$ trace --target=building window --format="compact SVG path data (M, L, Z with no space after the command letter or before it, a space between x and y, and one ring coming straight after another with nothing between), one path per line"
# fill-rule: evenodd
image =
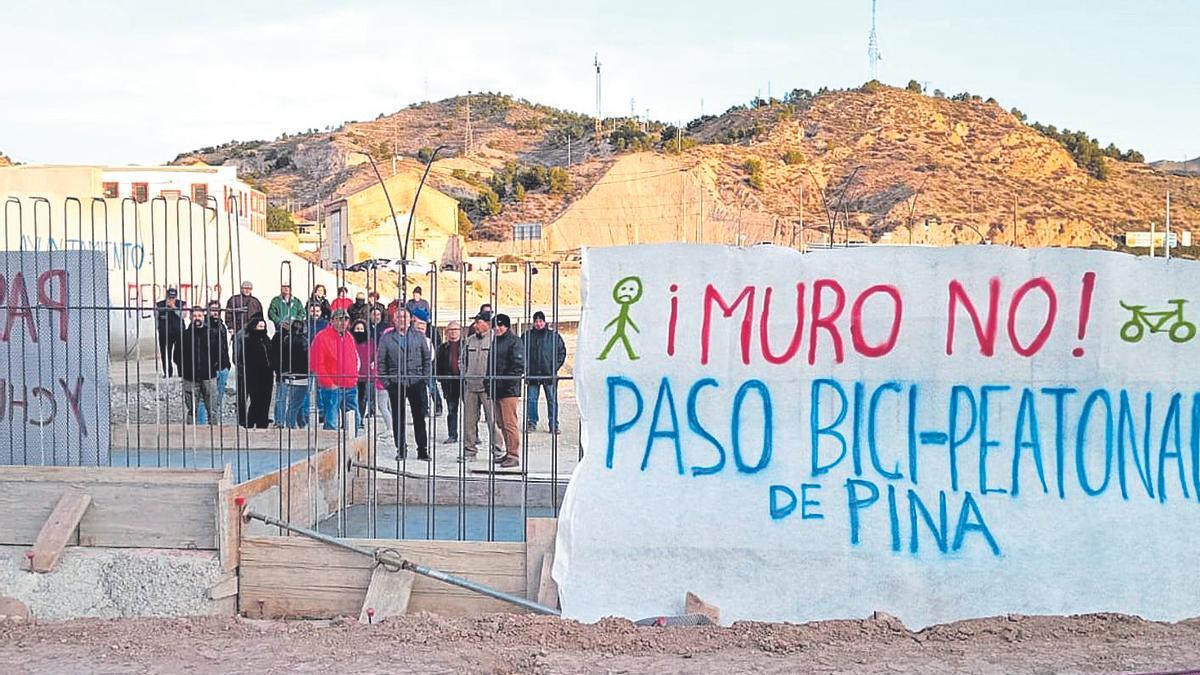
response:
M160 190L160 196L166 199L173 200L178 200L181 196L180 190Z
M135 201L139 203L144 203L149 200L148 187L148 183L142 182L140 183L132 183L132 195Z
M207 184L192 184L191 188L192 196L192 201L203 205L207 202L208 196L208 188Z
M116 182L104 182L102 185L103 194L104 198L113 199L119 198L119 184Z

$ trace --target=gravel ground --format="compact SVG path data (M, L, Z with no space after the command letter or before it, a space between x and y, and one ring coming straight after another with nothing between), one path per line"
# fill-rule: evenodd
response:
M1067 617L996 617L936 626L914 633L886 615L866 620L821 622L802 625L739 623L731 627L639 628L627 621L611 619L592 625L530 615L493 615L471 618L447 618L417 613L371 627L351 622L283 622L220 618L98 621L82 620L44 625L0 624L0 664L6 673L71 673L178 672L204 673L381 672L414 673L831 673L1064 673L1180 671L1200 664L1200 619L1165 625L1122 615L1102 614Z
M184 419L184 409L181 380L173 378L138 383L124 384L113 383L110 388L110 418L113 424L137 423L146 424L171 422L180 424ZM236 424L237 416L236 393L231 389L226 392L223 403L226 425Z

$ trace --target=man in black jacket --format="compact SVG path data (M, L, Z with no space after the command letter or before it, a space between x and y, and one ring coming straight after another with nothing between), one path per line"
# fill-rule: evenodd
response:
M217 300L211 300L208 304L208 315L206 321L210 329L220 338L217 346L219 351L218 360L219 369L216 374L216 388L214 408L218 417L215 422L209 422L208 404L201 401L196 421L200 424L221 424L224 408L224 401L231 364L229 344L228 328L221 318L221 303Z
M173 375L173 365L179 364L179 353L180 341L184 328L183 308L178 299L178 291L174 288L169 288L166 292L166 298L157 302L155 306L156 333L163 374L169 377Z
M460 357L463 345L461 324L457 321L451 321L445 329L446 339L437 346L434 367L434 373L441 386L448 412L447 425L448 437L444 442L448 444L458 442L458 415L461 396L460 365Z
M520 377L524 372L523 343L511 330L510 316L497 313L495 320L495 337L492 347L492 358L488 371L489 381L488 386L495 404L496 415L505 443L506 454L498 465L503 468L514 468L520 466L520 439L519 410L521 387Z
M193 424L199 402L201 401L209 412L208 423L212 427L218 424L220 416L216 401L216 375L220 367L221 342L224 338L205 321L205 310L198 306L191 309L191 324L182 334L179 348L175 356L183 380L182 387L186 423Z
M538 402L540 389L545 391L548 423L548 430L553 434L558 434L557 374L566 360L566 347L561 335L547 326L545 314L540 310L533 314L533 327L523 335L528 365L527 427L529 431L535 431L538 418Z

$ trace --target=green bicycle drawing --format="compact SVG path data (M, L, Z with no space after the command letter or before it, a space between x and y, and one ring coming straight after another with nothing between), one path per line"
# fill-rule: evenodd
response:
M1174 305L1174 309L1159 311L1145 311L1146 305L1129 305L1119 300L1121 307L1132 312L1132 317L1121 327L1120 336L1126 342L1135 343L1141 341L1148 327L1150 333L1167 332L1170 340L1176 343L1184 343L1196 336L1197 326L1183 317L1183 306L1187 301L1183 299L1170 299L1169 303Z

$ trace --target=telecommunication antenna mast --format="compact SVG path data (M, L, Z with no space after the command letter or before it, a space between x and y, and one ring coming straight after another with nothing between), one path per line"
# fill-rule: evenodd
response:
M877 79L878 62L882 59L878 47L876 27L876 6L877 0L872 0L871 21L871 28L869 36L868 51L870 78L873 80Z
M594 135L597 146L600 142L601 134L601 64L598 59L598 53L594 55L595 77L595 92L596 114L594 124Z

